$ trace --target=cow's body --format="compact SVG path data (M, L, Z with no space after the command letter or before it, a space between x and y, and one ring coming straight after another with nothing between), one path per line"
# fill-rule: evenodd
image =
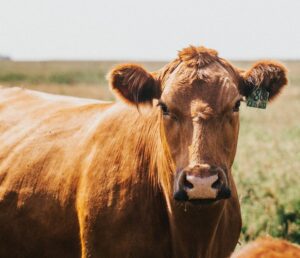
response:
M230 258L286 258L300 258L300 246L287 241L282 239L278 239L269 237L260 237L254 241L247 244L242 248L234 253Z
M80 155L84 153L83 148L92 133L93 125L99 118L101 111L106 105L99 104L95 101L91 103L81 103L71 98L63 98L37 93L16 88L14 89L1 89L0 111L1 115L0 130L1 147L0 154L0 237L0 257L78 257L80 253L80 240L78 220L76 209L76 197L83 159Z
M218 57L216 51L204 48L189 47L181 51L176 59L157 72L150 73L139 66L130 64L116 67L110 75L110 83L113 90L125 103L113 103L56 96L16 88L0 89L0 257L83 257L104 258L131 257L225 258L229 256L237 243L241 227L240 207L231 169L236 151L239 126L239 105L243 96L248 96L254 88L260 87L269 92L270 100L274 98L286 83L285 69L280 65L270 62L257 63L247 74L236 69L226 61ZM146 110L141 106L146 103L152 104Z
M93 246L92 250L101 257L172 257L175 253L179 254L183 251L191 256L197 252L214 254L210 257L222 257L233 249L235 241L238 237L241 224L239 214L238 200L232 198L224 208L224 212L217 212L218 216L214 217L215 211L211 211L208 215L205 208L194 210L187 209L183 214L169 214L163 195L156 187L152 188L147 173L147 163L137 170L133 166L138 144L144 144L140 137L148 137L144 130L149 130L149 134L156 134L152 115L140 115L134 107L128 107L123 104L115 104L86 101L78 99L57 97L16 88L13 89L1 89L0 115L1 119L0 137L1 141L0 192L0 257L80 257L82 242L86 241ZM191 231L196 227L200 231L193 236L180 239L185 233L171 231L176 223ZM214 241L223 244L222 253L217 255L213 246ZM199 243L195 246L194 237L205 246L212 246L201 250ZM182 251L179 244L174 245L173 238L182 241ZM211 232L200 228L212 228ZM125 164L117 163L121 158ZM183 222L190 218L195 221ZM219 230L222 234L215 234Z

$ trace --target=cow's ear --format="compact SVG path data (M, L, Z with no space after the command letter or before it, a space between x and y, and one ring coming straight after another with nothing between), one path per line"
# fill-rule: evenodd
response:
M123 100L128 103L137 105L144 103L150 103L151 105L153 99L160 98L161 90L158 82L151 73L147 72L145 69L138 65L132 64L124 64L116 67L112 70L108 76L110 86L113 92L119 97Z
M242 81L240 87L241 94L248 97L255 88L259 87L263 88L269 92L269 100L273 100L277 96L287 83L287 72L286 68L282 65L276 62L272 61L262 61L257 63L248 71L241 73Z

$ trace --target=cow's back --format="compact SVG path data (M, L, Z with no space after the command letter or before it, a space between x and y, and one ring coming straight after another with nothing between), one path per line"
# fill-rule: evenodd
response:
M0 93L0 226L0 257L77 257L80 253L80 245L78 219L76 213L76 193L79 179L84 167L84 160L89 151L86 147L86 143L92 136L102 117L103 111L110 107L110 103L44 94L18 88L1 88Z

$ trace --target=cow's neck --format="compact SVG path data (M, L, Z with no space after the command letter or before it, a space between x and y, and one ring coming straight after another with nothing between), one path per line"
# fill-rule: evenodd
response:
M172 200L170 200L171 206L171 210L169 210L169 215L170 231L172 236L173 252L175 257L210 257L210 253L217 229L221 219L224 207L224 202L221 202L212 206L201 206L203 207L187 205L179 205Z

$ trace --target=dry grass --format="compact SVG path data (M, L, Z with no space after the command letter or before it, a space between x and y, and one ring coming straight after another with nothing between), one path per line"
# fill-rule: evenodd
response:
M110 100L114 98L108 89L105 77L109 70L115 65L123 62L101 61L76 61L72 62L68 61L57 61L35 62L22 62L0 61L0 84L8 86L19 86L36 90L59 94L90 98L103 99ZM141 64L150 70L157 70L165 63L161 62L147 62Z
M244 105L241 108L241 126L238 150L234 167L234 172L240 196L243 220L243 226L241 240L248 241L260 235L268 234L281 237L300 243L300 140L300 62L286 62L289 72L290 83L282 95L264 110L249 108ZM0 83L6 85L21 85L25 87L46 92L92 98L112 99L113 97L109 91L105 79L105 75L112 66L119 62L18 62L0 62ZM156 70L164 64L160 62L144 63L149 70ZM236 62L239 67L249 67L249 62Z

